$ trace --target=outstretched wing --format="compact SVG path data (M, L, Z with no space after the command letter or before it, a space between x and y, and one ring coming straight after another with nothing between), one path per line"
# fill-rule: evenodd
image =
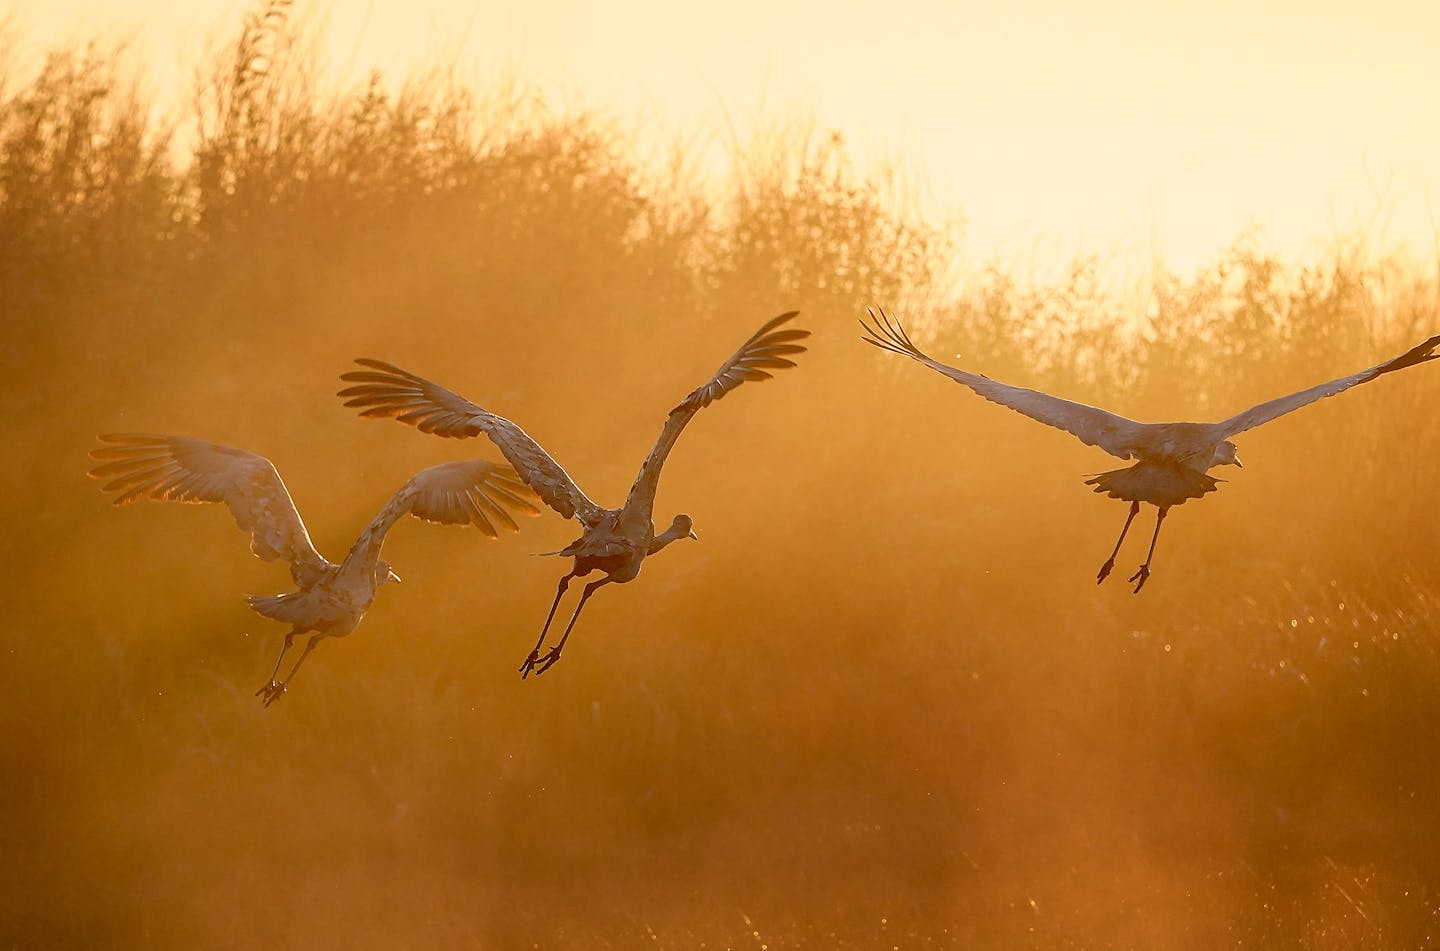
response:
M280 476L271 461L255 453L194 438L151 434L105 434L98 438L109 445L91 451L91 457L104 463L89 471L90 477L107 480L102 489L117 493L113 504L126 505L146 498L187 503L222 502L227 505L240 529L251 534L251 551L263 560L288 559L295 582L304 586L332 565L317 552Z
M536 517L541 513L533 503L538 500L510 466L483 460L465 460L434 465L418 472L397 491L360 535L347 557L347 563L353 567L358 558L373 564L378 559L385 535L394 524L407 513L423 520L445 524L473 525L492 539L498 537L497 525L511 531L519 531L514 515Z
M788 356L804 352L807 348L794 343L810 336L810 331L797 329L781 330L776 329L798 316L798 311L789 311L769 320L737 349L712 376L708 381L691 392L672 412L672 416L687 410L698 410L721 398L744 382L770 379L774 375L766 371L789 368L796 365Z
M514 514L537 518L541 511L534 505L538 497L520 478L511 466L484 460L466 460L439 464L424 469L411 478L392 500L404 505L409 513L423 520L445 524L473 525L492 539L498 537L497 525L511 531L519 531Z
M567 518L575 517L588 526L604 511L584 494L558 463L521 428L505 418L484 409L449 390L408 371L382 361L362 358L354 361L367 369L345 372L340 379L357 384L338 391L347 406L359 408L361 416L375 418L392 417L428 433L449 438L467 438L483 433L493 441L523 480L546 504Z
M739 347L706 382L691 392L671 411L656 443L643 463L627 498L621 519L622 527L642 519L648 524L661 470L670 450L688 421L701 409L748 381L763 381L772 377L771 370L782 370L796 365L789 357L804 352L807 348L795 342L809 337L810 331L797 329L778 329L798 315L798 311L789 311L769 320Z
M1037 421L1070 433L1088 445L1095 446L1121 459L1132 459L1142 441L1146 425L1093 406L1056 397L1037 391L1006 384L935 361L913 344L900 322L881 311L868 310L872 323L860 322L866 333L861 339L880 348L909 357L968 387L987 400L1009 408Z
M1216 424L1220 439L1225 438L1256 427L1318 400L1338 394L1352 387L1375 379L1384 374L1436 359L1440 354L1433 352L1440 343L1439 334L1397 357L1369 369L1259 404Z

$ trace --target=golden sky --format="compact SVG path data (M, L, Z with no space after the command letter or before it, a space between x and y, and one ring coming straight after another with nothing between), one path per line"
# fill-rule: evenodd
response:
M1440 6L1421 2L1120 2L790 2L738 0L704 8L664 1L476 3L453 0L364 0L329 5L326 35L337 75L379 68L397 77L447 51L459 51L461 73L481 82L510 68L558 104L592 107L651 129L723 143L727 118L744 130L762 115L812 114L823 127L840 130L865 161L900 160L924 182L936 212L960 213L966 224L962 253L974 263L998 256L1042 269L1082 251L1147 262L1154 250L1182 273L1202 263L1247 228L1260 226L1263 244L1294 258L1340 234L1362 233L1378 244L1408 243L1425 260L1434 260L1440 215L1440 125L1433 121ZM227 0L53 0L15 7L12 19L28 50L96 33L132 37L158 85L186 89L185 77L211 35L224 35L248 5Z

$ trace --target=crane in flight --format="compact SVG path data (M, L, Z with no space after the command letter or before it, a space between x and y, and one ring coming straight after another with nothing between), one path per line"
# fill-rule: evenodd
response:
M629 582L639 574L643 560L680 538L697 538L690 515L676 515L668 529L657 535L651 512L663 464L685 426L698 411L745 382L769 379L772 371L795 366L790 357L807 349L795 342L810 336L807 330L781 328L799 313L791 310L765 323L706 381L672 409L651 452L646 457L622 507L609 510L590 500L558 463L519 426L418 375L376 359L356 359L364 369L343 373L341 379L353 384L338 393L366 417L394 417L427 433L456 439L486 434L540 499L566 518L575 518L584 527L581 536L558 552L545 553L574 558L572 570L562 577L536 644L519 668L523 680L530 672L543 673L557 662L586 601L604 584ZM544 655L540 653L558 605L571 580L597 570L605 573L605 578L587 583L561 638Z
M971 389L983 398L1068 433L1119 458L1139 460L1132 466L1095 475L1085 482L1097 492L1132 503L1115 548L1097 573L1097 585L1109 575L1124 538L1143 501L1156 506L1158 513L1146 560L1129 579L1137 595L1151 575L1151 564L1162 523L1170 508L1218 489L1219 481L1206 472L1219 464L1241 467L1233 437L1314 402L1392 372L1438 358L1439 334L1399 356L1362 371L1258 404L1220 422L1141 423L1088 405L1001 382L934 361L913 343L900 322L881 311L869 309L870 323L861 322L866 343L909 357Z
M256 693L267 707L284 695L296 672L323 638L346 636L357 628L380 586L401 580L379 555L388 530L407 513L427 521L475 526L491 538L498 537L496 525L518 531L512 512L538 517L533 495L508 465L479 460L443 463L419 471L394 494L362 532L340 565L330 562L317 551L278 471L267 458L248 451L190 437L148 434L109 434L98 437L105 445L91 451L91 457L102 464L89 471L90 477L106 480L102 490L116 493L113 504L121 507L145 498L186 503L224 502L241 530L250 534L250 550L262 560L286 559L297 590L281 595L247 597L250 608L262 616L291 625L271 675ZM285 680L276 681L282 662L297 635L313 633Z

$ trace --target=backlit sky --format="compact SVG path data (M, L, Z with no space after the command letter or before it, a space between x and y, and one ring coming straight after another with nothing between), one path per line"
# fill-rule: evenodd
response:
M1362 233L1381 246L1403 243L1433 261L1440 218L1440 125L1435 121L1440 5L1430 3L1212 0L1206 3L1036 0L1025 2L729 2L704 6L664 1L482 3L447 0L359 0L329 5L326 35L334 74L363 74L373 66L400 77L438 54L459 51L462 74L481 82L509 67L559 105L589 107L662 133L722 143L727 117L744 129L762 115L812 114L821 126L841 131L863 161L899 159L927 185L923 195L936 215L956 212L965 220L964 256L978 262L999 256L1043 269L1080 251L1149 261L1153 251L1182 273L1203 263L1245 230L1259 225L1262 244L1293 259L1341 234ZM14 7L13 24L28 52L86 36L131 37L157 86L181 89L210 35L227 35L248 5L218 0L51 0Z

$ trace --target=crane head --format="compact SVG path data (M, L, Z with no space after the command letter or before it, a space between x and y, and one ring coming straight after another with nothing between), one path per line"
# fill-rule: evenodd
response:
M1233 465L1243 469L1243 465L1239 459L1237 446L1229 440L1223 440L1215 447L1212 466L1221 465Z
M693 521L690 516L684 514L680 514L674 517L670 531L675 533L676 537L686 537L691 539L698 540L698 535L693 529Z
M649 548L648 554L654 554L672 542L682 538L698 539L698 535L694 532L692 518L687 515L681 514L675 516L670 527L659 535L655 536Z
M377 563L375 571L375 584L378 587L387 583L397 583L401 582L401 578L394 571L390 564L382 560Z

